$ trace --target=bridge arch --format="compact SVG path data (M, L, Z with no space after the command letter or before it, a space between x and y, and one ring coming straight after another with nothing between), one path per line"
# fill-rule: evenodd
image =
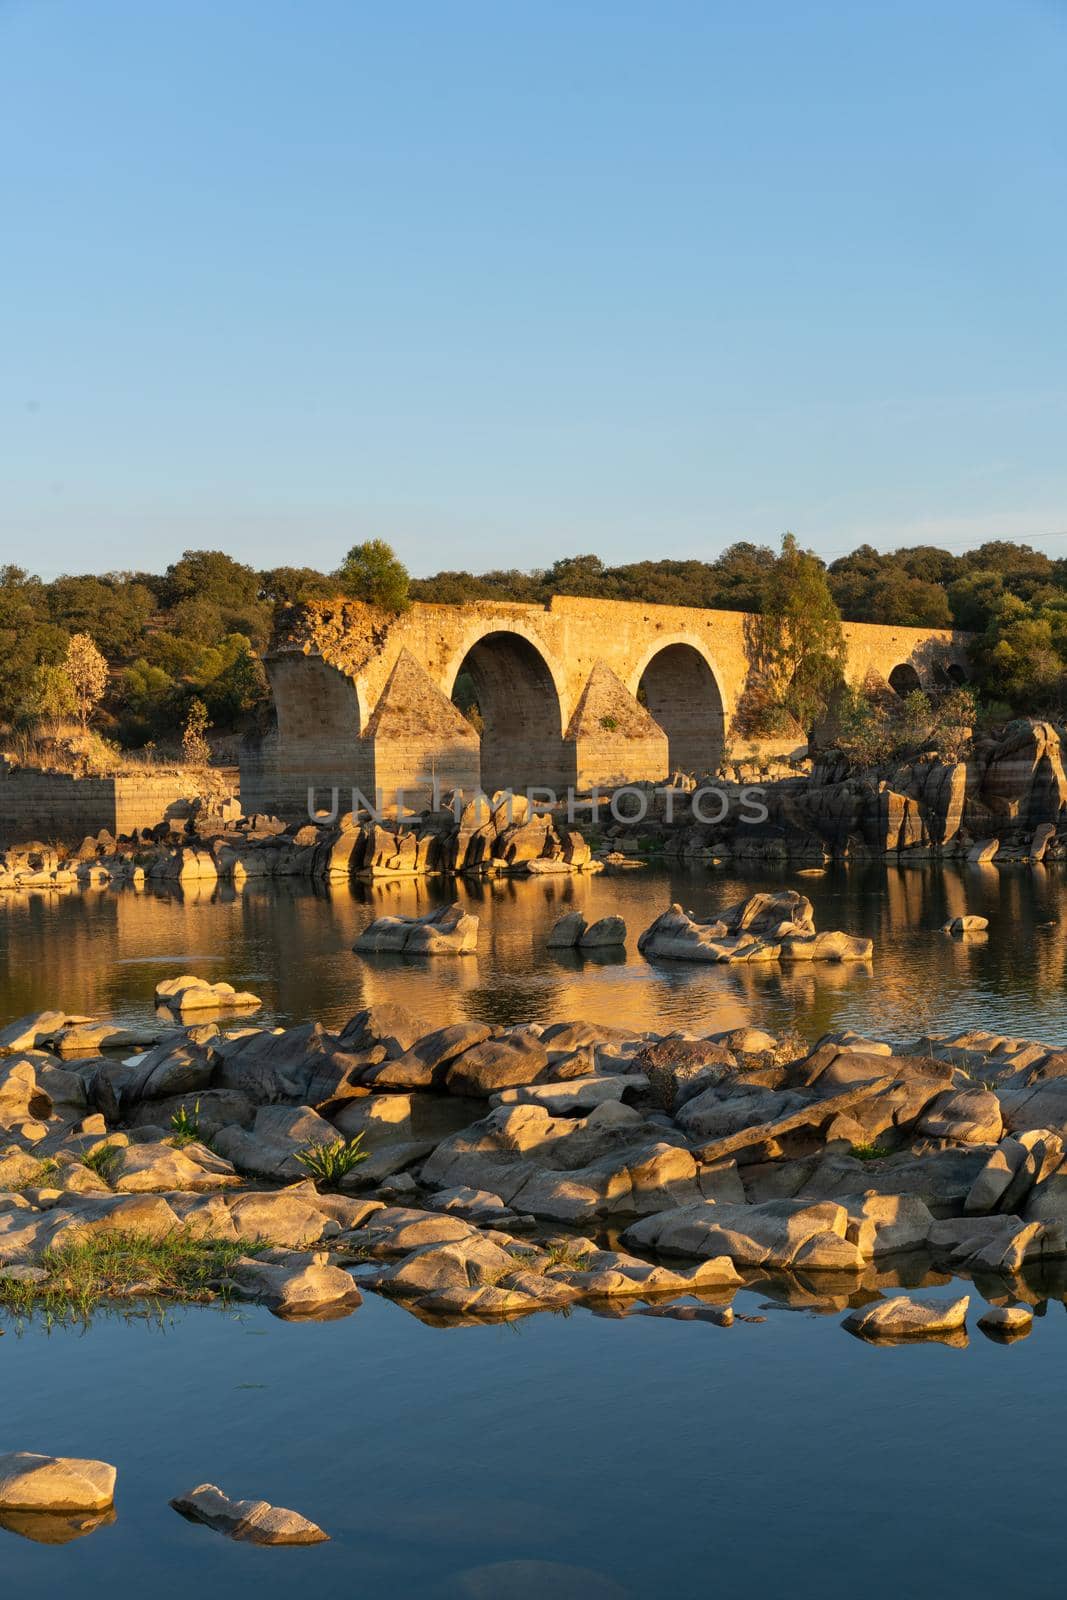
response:
M448 666L444 688L453 701L479 728L481 747L481 787L488 793L505 788L549 787L562 792L574 779L574 756L563 740L563 708L556 675L542 647L523 629L505 625L489 629L467 643Z
M716 773L724 745L725 707L720 681L709 655L701 644L683 636L660 640L649 649L633 675L630 687L668 737L670 768L694 774Z
M901 698L906 698L909 694L922 690L922 681L916 668L912 662L905 661L897 664L889 671L887 680L891 689Z

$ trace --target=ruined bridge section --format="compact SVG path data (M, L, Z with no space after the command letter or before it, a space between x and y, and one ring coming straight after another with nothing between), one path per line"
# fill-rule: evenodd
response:
M399 788L413 801L427 798L431 773L447 788L587 787L666 778L671 771L714 772L751 670L751 617L737 612L557 597L544 606L490 602L455 605L416 604L398 617L353 601L318 602L283 608L266 662L277 711L277 731L241 766L244 808L303 815L309 788L358 787L369 797L379 788L389 802ZM872 674L901 691L967 676L965 636L947 631L845 624L849 680L862 685Z

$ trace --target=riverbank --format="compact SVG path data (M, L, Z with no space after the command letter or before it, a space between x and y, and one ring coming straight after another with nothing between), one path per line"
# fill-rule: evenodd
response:
M1035 1042L988 1035L924 1036L905 1048L845 1033L815 1045L749 1028L700 1037L579 1023L431 1026L392 1004L365 1007L334 1033L317 1023L277 1031L218 1020L143 1029L158 1042L135 1054L98 1053L108 1033L60 1012L24 1019L0 1032L0 1112L8 1140L0 1162L0 1301L31 1311L35 1295L55 1310L56 1274L71 1276L73 1251L131 1238L200 1240L223 1254L196 1282L202 1291L262 1300L285 1316L332 1314L358 1306L360 1286L393 1297L422 1318L507 1318L577 1304L711 1295L720 1308L755 1274L784 1274L810 1294L822 1283L847 1304L880 1292L906 1253L905 1282L943 1271L998 1278L1000 1298L1026 1299L1027 1273L1067 1279L1066 1053ZM134 1294L169 1293L147 1262Z

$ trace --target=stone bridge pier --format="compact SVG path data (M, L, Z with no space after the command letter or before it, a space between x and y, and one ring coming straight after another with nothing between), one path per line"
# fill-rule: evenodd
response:
M398 616L347 599L282 608L266 663L276 709L276 731L246 753L241 765L243 808L304 817L309 787L328 806L330 789L359 790L392 805L399 789L411 805L425 804L434 783L466 790L541 787L561 791L665 779L678 768L695 775L715 774L751 669L751 620L744 613L555 597L545 606L482 602L456 606L417 604ZM967 675L966 636L945 631L846 624L848 680L862 684L873 676L901 692Z

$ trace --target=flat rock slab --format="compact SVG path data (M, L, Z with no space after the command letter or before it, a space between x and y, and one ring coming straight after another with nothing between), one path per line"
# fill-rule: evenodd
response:
M304 1545L325 1542L330 1537L322 1528L294 1511L272 1505L264 1500L233 1500L214 1484L202 1484L171 1500L171 1506L187 1519L205 1524L236 1540L264 1545Z
M705 1163L723 1159L742 1149L774 1140L801 1127L818 1125L888 1089L895 1080L892 1075L869 1079L838 1094L814 1100L802 1108L778 1119L752 1126L694 1149L694 1156Z
M57 1457L26 1452L14 1452L0 1455L0 1511L87 1512L106 1510L113 1504L116 1469L105 1462L88 1459Z
M240 1009L256 1009L262 1004L260 998L248 992L240 992L227 982L212 983L194 975L184 975L162 982L155 987L155 1005L177 1013L195 1010Z
M950 1303L899 1296L880 1301L850 1313L841 1324L850 1331L870 1340L887 1339L936 1338L964 1329L969 1301L968 1295Z
M554 1114L593 1109L602 1104L621 1101L626 1090L640 1091L647 1089L647 1080L643 1074L618 1074L578 1078L557 1083L529 1084L502 1089L491 1097L491 1104L539 1104Z

